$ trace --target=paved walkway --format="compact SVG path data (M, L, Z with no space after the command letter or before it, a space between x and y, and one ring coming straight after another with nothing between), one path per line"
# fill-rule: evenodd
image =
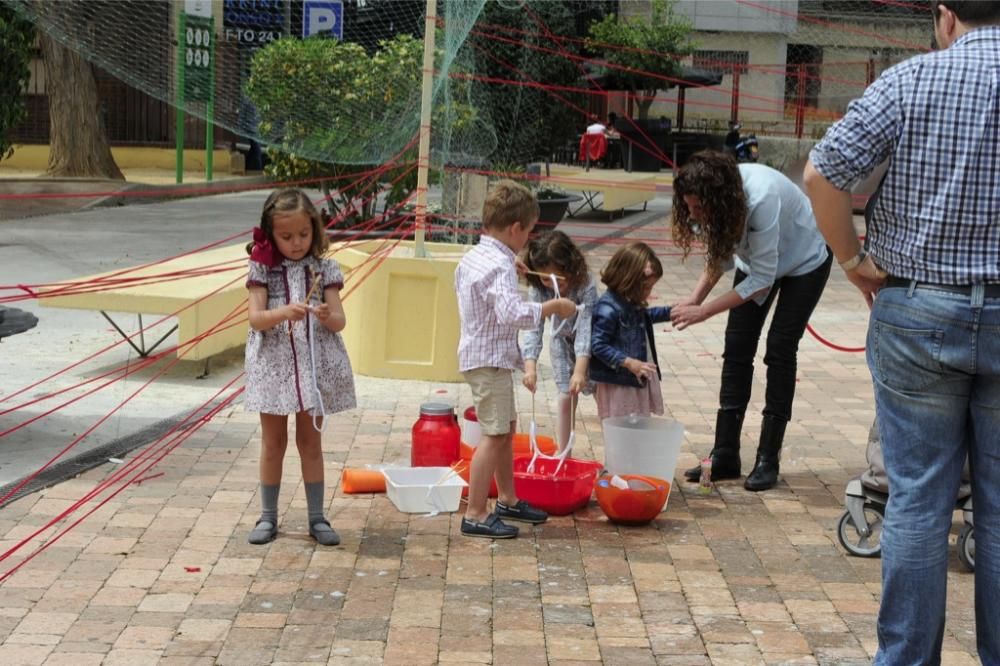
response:
M871 661L879 590L879 561L848 557L837 544L836 531L845 484L863 468L867 429L873 417L870 382L862 354L834 351L808 336L801 344L798 391L778 488L761 494L746 493L738 482L725 482L709 497L680 481L673 487L667 510L649 527L627 528L610 525L595 502L576 514L523 530L518 540L493 543L459 536L459 514L428 517L399 514L384 495L343 495L338 484L342 467L408 460L409 432L421 402L434 398L471 404L466 386L358 378L359 410L334 417L324 437L331 520L344 538L340 548L318 548L307 535L304 497L294 447L289 448L281 500L281 534L270 546L249 546L245 538L258 514L257 473L260 434L257 417L233 405L199 429L146 476L97 507L118 485L85 506L94 513L0 585L0 664L17 664L332 664L575 664L859 664ZM720 369L724 316L682 332L657 327L657 343L664 368L663 392L670 412L688 428L680 466L692 464L710 448ZM15 545L116 471L110 463L0 509L0 553ZM854 290L836 270L812 323L822 335L845 347L862 345L867 312ZM563 223L562 228L588 244L592 268L599 270L622 236L662 241L668 237L662 215L633 214L613 223ZM952 556L945 664L975 664L972 579ZM682 263L672 247L658 244L667 272L654 294L664 304L686 294L696 280L700 259ZM593 401L583 401L577 440L580 457L603 457L603 443ZM758 380L744 433L744 467L752 462L764 386ZM555 387L544 369L538 405L541 432L551 432ZM33 550L26 547L0 563L1 576Z

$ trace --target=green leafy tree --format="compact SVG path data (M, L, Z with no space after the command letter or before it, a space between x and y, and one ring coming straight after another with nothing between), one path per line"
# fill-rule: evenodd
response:
M20 16L10 5L0 4L0 160L7 158L13 151L11 139L12 132L27 117L24 102L25 89L30 78L29 66L32 55L32 46L34 38L33 24Z
M331 214L345 218L339 226L350 226L371 216L381 183L396 181L389 192L388 203L401 202L416 186L416 144L403 151L418 132L423 42L410 35L401 34L379 43L379 49L370 56L356 43L317 38L277 40L255 53L246 89L260 116L259 133L269 147L269 174L282 181L322 177L321 188L327 196ZM477 121L473 107L454 103L446 110L442 104L434 109L434 129L439 132L446 120L447 131L460 132ZM363 174L391 160L395 165L379 178L365 178Z
M590 26L587 46L595 52L601 53L606 61L621 68L613 70L613 77L636 97L639 120L645 120L658 90L669 86L662 78L644 75L648 73L663 77L677 76L680 71L680 59L694 50L689 38L693 26L687 18L674 14L672 0L652 0L650 15L625 18L610 15Z

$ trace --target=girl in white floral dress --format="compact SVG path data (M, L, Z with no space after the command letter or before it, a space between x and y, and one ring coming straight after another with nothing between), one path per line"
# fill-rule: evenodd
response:
M347 323L339 294L344 280L337 261L323 257L329 243L319 213L306 195L297 189L281 189L271 194L265 203L259 228L254 229L254 242L247 247L250 254L248 278L250 328L246 349L246 375L245 408L260 413L262 432L260 467L262 514L249 537L250 544L270 543L277 536L277 508L283 460L288 441L288 414L295 414L295 431L306 494L310 535L323 545L337 545L340 539L324 515L324 469L319 426L325 416L356 407L353 372L340 334Z

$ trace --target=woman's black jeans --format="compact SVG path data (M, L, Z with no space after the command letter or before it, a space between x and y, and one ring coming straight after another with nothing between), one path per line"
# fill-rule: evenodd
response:
M764 415L788 421L791 417L796 380L798 346L810 317L822 294L831 271L832 255L828 250L827 260L819 267L811 272L800 276L787 276L776 280L762 306L750 300L729 311L725 337L720 395L720 409L743 414L750 400L754 367L753 363L762 330L772 303L778 300L767 336L764 362L767 367L766 389ZM734 287L748 276L737 268L734 283Z

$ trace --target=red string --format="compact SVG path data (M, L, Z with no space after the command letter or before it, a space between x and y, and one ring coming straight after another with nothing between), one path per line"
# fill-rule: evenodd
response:
M807 324L806 328L815 339L824 345L832 349L839 351L853 353L865 352L865 347L847 347L836 344L820 336L810 324Z
M31 553L23 560L0 576L0 582L5 580L26 564L50 547L95 512L150 470L171 452L230 404L243 392L244 388L239 388L212 409L192 427L187 429L162 448L162 453L148 465L139 471L127 482L121 485L118 489ZM50 521L45 525L0 555L0 561L5 560L39 534L57 523L72 513L84 503L111 485L107 480ZM219 391L216 397L242 377L242 373ZM168 435L176 431L176 427L157 442L163 442ZM125 474L112 475L112 483ZM126 467L133 468L139 466L130 464ZM155 444L146 450L152 451ZM133 460L141 460L142 456ZM124 468L121 472L127 472Z

